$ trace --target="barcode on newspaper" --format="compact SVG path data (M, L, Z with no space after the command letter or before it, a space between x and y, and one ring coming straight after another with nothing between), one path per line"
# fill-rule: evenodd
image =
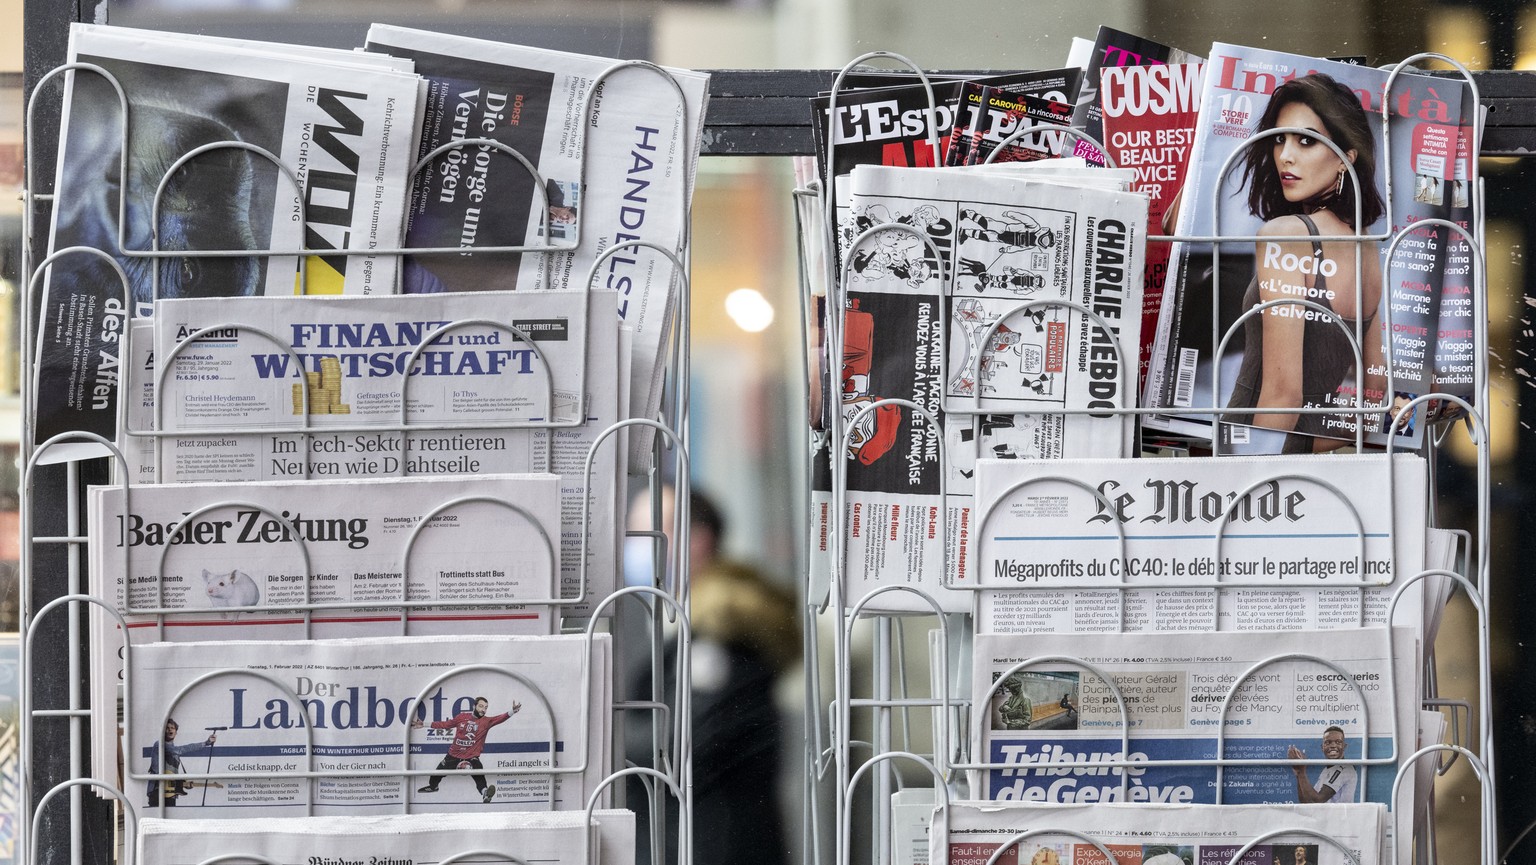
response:
M1249 435L1250 431L1249 427L1239 425L1226 424L1222 425L1226 432L1224 444L1235 445L1247 445L1249 442Z
M1179 350L1178 366L1174 390L1173 405L1177 407L1187 407L1192 404L1195 381L1195 371L1199 353L1197 349L1191 348L1184 348Z

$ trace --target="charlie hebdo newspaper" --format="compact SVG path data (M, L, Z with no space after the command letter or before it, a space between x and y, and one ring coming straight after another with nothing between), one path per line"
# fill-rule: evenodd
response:
M523 862L542 862L554 865L631 865L635 860L635 815L627 810L598 809L590 822L583 811L540 813L472 813L365 817L255 818L240 821L144 818L139 825L136 862L146 865L194 865L232 855L276 865L401 865L444 862L458 855L484 851L515 855Z
M847 455L847 593L853 599L880 585L903 583L924 588L953 613L969 609L968 595L939 589L943 561L959 562L959 555L943 556L937 521L946 520L953 551L963 550L971 525L971 467L976 454L1027 459L1072 455L1127 456L1133 446L1131 418L1036 413L1134 406L1133 360L1137 350L1146 203L1135 193L1031 181L1028 176L954 169L907 169L859 165L853 172L851 206L839 231L845 244L874 226L893 222L922 233L888 229L852 251L843 299L844 339L839 408L848 424L859 418ZM935 414L944 430L937 438L923 415L892 405L865 412L865 407L886 398L905 398ZM1069 307L1029 304L1055 300L1075 302L1103 316L1111 331ZM876 600L915 610L920 600L899 592ZM947 472L947 502L940 501L940 472ZM1001 318L1003 322L983 347L987 329Z
M1398 761L1416 751L1418 694L1415 640L1409 629L1372 628L1321 632L1004 635L975 635L971 703L978 714L970 730L975 762L992 767L972 773L972 794L981 798L1041 802L1149 802L1222 804L1392 802ZM1149 762L1211 760L1329 760L1323 765L1185 766L1140 765ZM1137 764L1129 768L1073 766L1082 762L1117 760ZM1113 688L1088 669L1090 665L1110 678ZM1411 802L1411 786L1404 784L1401 802ZM1402 808L1405 832L1414 808Z
M160 478L171 482L291 479L314 478L545 471L561 474L563 598L576 596L580 574L583 509L590 506L588 603L614 590L620 447L612 438L595 455L591 489L584 488L583 469L590 443L619 418L615 292L580 290L351 298L186 299L160 302L156 308L156 357L169 358L175 346L201 328L219 328L186 348L164 375L160 428L186 434L159 440ZM581 426L551 429L494 429L496 423L546 420L585 420ZM476 324L447 329L454 322L487 318L522 329L533 346L503 329ZM422 432L369 431L402 423L402 392L409 396L408 422L431 428ZM411 352L427 343L408 377L402 372ZM300 373L308 384L309 416L304 416ZM281 342L260 336L249 328L261 328ZM294 430L310 428L309 444Z
M1038 832L998 859L999 865L1113 865L1132 862L1147 865L1225 865L1247 844L1280 828L1299 830L1259 843L1242 862L1270 865L1374 865L1383 861L1383 808L1374 804L1306 805L1230 805L1100 804L1043 805L1030 803L957 802L935 811L929 861L933 865L983 865L1001 845L1023 832ZM1109 862L1097 848L1077 837L1051 832L1066 828L1100 841L1115 858ZM1352 860L1326 838L1338 842L1356 858Z
M687 217L701 144L709 75L691 70L627 67L605 78L588 116L583 114L590 89L615 60L373 23L364 50L411 59L431 86L421 139L421 156L450 141L490 137L519 151L546 180L548 212L527 171L510 158L485 146L451 151L422 171L414 189L407 238L412 247L458 247L581 243L572 253L519 255L424 255L406 259L406 292L582 288L599 254L614 244L640 239L683 254L689 227ZM662 254L640 247L609 257L595 280L596 286L619 292L618 315L635 333L629 418L656 416L677 282L681 277Z
M88 493L89 591L122 611L168 610L161 628L152 613L126 615L133 643L453 634L549 634L558 628L559 614L544 603L558 592L560 508L559 479L553 475L484 475L472 478L330 480L200 484L93 487ZM92 697L97 777L115 776L118 687L121 683L123 635L115 620L92 605ZM403 600L444 603L407 610L385 606L349 608L345 602L384 603ZM293 606L328 605L306 617ZM442 509L428 525L418 529L425 514Z
M1427 512L1426 463L1418 456L1372 454L1326 457L1235 457L1216 460L1064 460L1051 462L984 460L977 467L976 529L969 557L973 582L982 590L977 630L1005 632L1346 629L1386 623L1391 596L1403 581L1423 570ZM1426 615L1422 580L1405 589L1391 622L1420 630ZM1220 588L1223 582L1274 584L1274 588Z
M607 775L611 708L611 643L606 635L529 637L419 637L316 641L252 641L147 644L130 650L124 752L128 768L127 793L139 798L141 814L179 818L302 817L311 802L316 816L372 814L579 810ZM312 781L291 775L308 770L329 775ZM219 776L203 779L150 777L165 774ZM174 760L160 761L163 746L175 746ZM178 807L158 809L168 796Z
M1176 410L1211 408L1218 334L1226 333L1242 313L1266 299L1309 301L1346 314L1356 309L1356 250L1361 255L1360 311L1343 316L1349 339L1326 314L1293 304L1271 308L1244 321L1220 361L1220 391L1214 405L1249 408L1268 395L1260 372L1263 350L1294 352L1302 369L1301 407L1398 405L1432 390L1447 231L1433 228L1415 231L1399 244L1392 263L1385 262L1386 242L1329 241L1312 253L1305 242L1232 242L1221 244L1219 263L1211 244L1179 243L1172 246L1167 287L1144 398L1145 405L1174 410L1146 418L1146 427L1196 438L1211 438L1211 413ZM1322 235L1353 235L1354 190L1346 174L1343 192L1333 196L1328 185L1316 193L1339 203L1322 208L1286 198L1311 192L1320 172L1302 176L1295 164L1276 162L1274 138L1256 143L1233 160L1233 171L1221 179L1222 164L1240 151L1252 133L1294 121L1318 122L1341 138L1352 125L1364 124L1370 134L1335 144L1357 153L1364 234L1389 234L1424 219L1452 214L1453 175L1465 85L1460 79L1399 74L1387 105L1393 152L1387 153L1381 114L1388 71L1308 57L1217 43L1206 66L1197 127L1176 223L1179 235L1257 235L1264 227L1297 225L1294 214L1312 213ZM1301 414L1290 428L1265 431L1247 413L1224 416L1223 443L1252 452L1312 452L1319 437L1353 438L1355 415ZM1298 88L1326 93L1336 86L1354 95L1320 116L1295 101ZM1350 344L1357 321L1360 325L1365 402L1356 394L1357 368ZM1386 442L1384 414L1367 415L1368 441ZM1416 421L1398 435L1399 446L1418 446L1423 424ZM1392 164L1391 210L1383 208L1387 163ZM1333 177L1337 158L1327 151L1326 177ZM1389 362L1394 392L1385 394ZM1283 235L1307 235L1305 225ZM1212 300L1218 273L1221 297Z
M305 248L316 252L308 258L307 289L310 293L389 293L394 287L395 258L335 255L335 250L398 246L413 155L420 78L364 62L340 63L278 45L201 40L117 27L73 25L68 60L101 65L121 83L131 106L125 155L118 97L107 79L89 72L71 73L66 82L50 252L80 245L108 252L127 272L134 316L155 297L295 294L298 264L293 257L144 258L122 254L118 244L119 199L125 211L124 244L130 251L151 249L150 214L157 186L176 160L200 145L225 141L266 148L296 173L304 189L302 204L277 166L247 150L212 151L189 162L168 185L161 206L160 248L170 250ZM74 253L50 268L39 318L34 443L66 431L87 431L113 438L122 335L130 313L119 281L105 260ZM68 446L44 458L67 458L80 450ZM118 178L119 160L126 155L127 177ZM158 293L151 282L158 264Z

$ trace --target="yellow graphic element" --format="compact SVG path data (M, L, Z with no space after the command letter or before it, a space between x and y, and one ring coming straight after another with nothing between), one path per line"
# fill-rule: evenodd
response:
M304 259L307 269L307 285L303 286L308 295L342 295L344 274L334 268L319 256L309 256ZM295 276L294 294L301 294L301 284L297 270Z
M309 391L310 415L335 414L350 414L351 406L341 402L342 380L339 359L332 357L320 358L320 372L306 372L305 376ZM304 407L304 385L296 384L292 386L293 415L302 415Z

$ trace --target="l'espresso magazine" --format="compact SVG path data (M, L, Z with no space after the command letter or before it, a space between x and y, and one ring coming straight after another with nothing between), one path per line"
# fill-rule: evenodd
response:
M214 150L190 161L167 183L160 207L160 250L308 249L307 290L311 293L389 293L394 287L395 258L337 255L335 250L398 246L414 149L420 78L371 63L340 63L266 43L201 40L117 27L73 25L68 60L99 65L118 79L130 103L126 152L116 90L100 75L77 70L66 78L50 252L81 245L107 252L127 272L133 315L153 298L295 294L298 262L292 257L148 258L119 252L119 210L124 214L123 247L133 252L152 249L151 213L157 187L176 161L199 145L228 141L268 150L296 173L304 191L301 202L276 166L247 149ZM32 435L38 443L64 431L87 431L113 438L123 330L129 317L123 289L110 266L98 257L76 253L61 258L48 272L37 337L41 360L33 387L38 396ZM44 458L63 459L89 445L66 446ZM127 175L119 178L119 159L125 160Z
M125 613L133 643L458 634L549 634L558 629L559 613L544 603L558 593L560 509L559 479L552 475L484 475L472 478L330 480L269 482L92 487L88 503L90 592ZM115 777L116 706L121 679L123 634L114 621L93 605L90 618L96 777ZM388 602L443 603L403 611ZM308 604L324 605L307 616L292 609ZM373 603L367 608L346 607L347 602ZM423 527L422 517L437 514Z
M1027 461L983 460L977 465L975 527L969 552L970 578L982 590L978 630L1015 633L1146 631L1344 629L1387 624L1389 604L1398 586L1424 569L1427 525L1426 462L1418 456L1377 454L1327 457L1235 457L1221 460L1155 459ZM1405 588L1391 623L1421 629L1426 618L1424 580ZM1222 588L1222 583L1245 583L1247 587Z
M488 137L516 149L544 177L548 210L527 171L512 158L483 145L447 153L422 170L415 185L407 239L412 247L469 247L495 245L578 245L574 252L555 254L421 255L406 259L406 291L417 292L583 288L599 253L618 243L641 240L681 254L689 229L687 216L701 144L709 75L700 72L660 67L624 68L604 79L587 115L587 99L595 82L616 60L379 24L369 28L365 50L411 59L430 87L420 154L457 140ZM662 253L637 247L607 258L593 286L619 292L619 316L635 333L631 404L625 417L654 417L659 403L664 360L679 274Z
M231 856L280 865L406 865L410 863L438 863L478 852L495 852L497 858L554 865L632 865L635 861L636 815L628 810L596 809L590 822L585 812L420 814L362 817L251 818L237 822L219 820L146 818L139 823L136 861L145 865L193 865Z
M1289 54L1217 43L1207 64L1190 166L1178 205L1178 235L1257 235L1259 241L1222 244L1218 261L1210 244L1178 243L1172 247L1167 287L1145 394L1145 404L1172 410L1146 420L1147 427L1197 438L1211 438L1212 386L1220 381L1213 406L1228 408L1221 443L1234 451L1304 453L1336 446L1325 439L1352 439L1358 420L1351 414L1284 412L1285 408L1397 406L1432 390L1447 233L1442 228L1412 231L1387 263L1385 242L1354 242L1344 236L1395 232L1418 220L1448 217L1465 85L1461 80L1402 73L1385 101L1393 151L1387 153L1382 116L1387 71ZM1315 136L1328 136L1353 160L1361 188L1358 200L1343 162ZM1241 150L1252 133L1281 127L1306 128L1317 135L1280 134ZM1385 443L1385 413L1365 414L1367 441ZM1274 301L1241 322L1218 365L1214 356L1219 340L1244 312ZM1423 424L1417 420L1399 433L1399 446L1419 443ZM1352 347L1357 328L1364 368L1357 367ZM1229 157L1235 167L1223 181L1218 175ZM1384 193L1389 162L1392 168L1390 197Z
M569 810L581 810L609 772L612 665L610 639L598 636L419 637L316 641L274 641L146 644L130 650L125 751L129 773L127 789L143 814L157 816L165 796L176 800L162 815L179 819L307 816L349 815ZM323 775L314 781L292 776L307 770ZM203 779L157 777L195 774L221 776Z
M187 482L543 471L553 469L562 476L562 597L578 592L584 510L590 505L587 599L592 603L614 590L618 475L623 453L613 436L595 453L590 490L582 473L589 448L601 432L620 419L615 292L600 289L347 298L182 299L158 303L155 316L157 357L173 357L173 348L201 329L217 328L186 347L163 375L159 427L182 435L160 439L157 461L163 481ZM581 425L552 428L494 428L505 422L545 422L549 419ZM404 422L436 428L404 435L389 428ZM454 322L487 318L504 326L453 326ZM407 360L419 349L416 362L406 374Z
M1246 845L1281 829L1289 830L1255 844L1241 862L1271 865L1377 865L1385 860L1382 835L1386 814L1378 804L1298 805L1196 805L1080 803L1057 805L1016 802L966 801L935 809L928 862L934 865L977 865L985 862L1003 844L1026 832L1031 835L997 860L1002 865L1106 865L1135 862L1144 865L1226 865ZM1115 859L1109 860L1082 835L1102 843Z
M977 454L1021 459L1127 455L1133 444L1129 417L1049 414L1063 410L1134 406L1132 363L1137 348L1146 203L1134 193L1028 180L1028 174L860 166L853 171L850 217L839 233L851 239L872 226L893 222L921 233L889 229L852 250L843 311L843 357L838 411L852 428L847 454L846 550L848 598L882 585L901 583L926 590L953 612L970 608L969 594L939 588L944 562L955 562L951 576L964 580L963 555L971 525L971 475ZM895 405L867 408L889 397L910 400L933 414L943 428L935 432L924 415ZM1102 316L1110 331L1073 309L1041 303L1055 300L1080 304ZM882 595L878 603L898 606L922 602L903 593ZM823 538L830 532L830 507L817 508ZM946 521L952 555L941 550L940 520Z
M1394 785L1399 764L1417 750L1417 650L1410 629L1369 628L1321 632L1005 635L978 633L973 648L971 705L980 713L970 731L976 762L992 767L973 774L972 794L989 799L1040 802L1148 802L1221 804L1400 802L1395 821L1399 838L1411 838L1413 784ZM1214 765L1142 765L1156 762L1217 759L1277 761L1276 765L1232 765L1219 772ZM1129 760L1131 767L1075 767L1071 764L1099 760ZM1327 760L1320 765L1288 765L1288 760Z

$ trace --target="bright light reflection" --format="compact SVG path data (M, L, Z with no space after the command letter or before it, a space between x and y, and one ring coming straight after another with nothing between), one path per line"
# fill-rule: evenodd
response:
M744 331L755 333L763 331L773 322L775 310L758 290L750 288L741 288L730 293L725 300L725 308L728 315Z

